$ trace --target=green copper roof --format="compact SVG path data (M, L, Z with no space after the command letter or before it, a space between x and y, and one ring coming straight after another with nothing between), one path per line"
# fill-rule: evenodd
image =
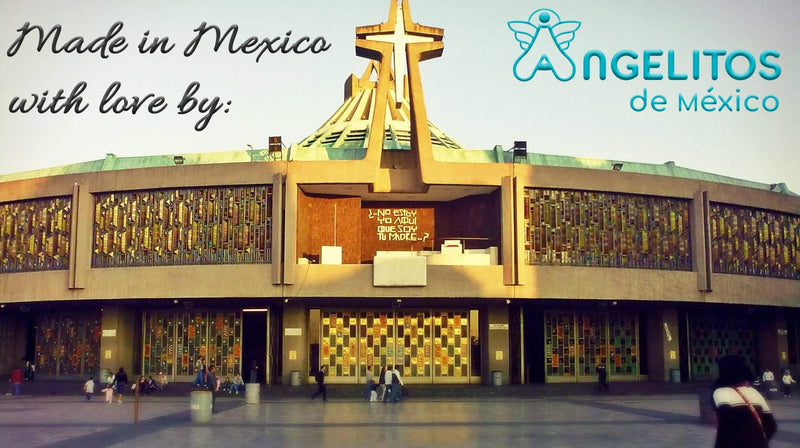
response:
M557 155L528 153L526 158L514 158L513 153L505 150L499 145L492 150L459 150L434 147L434 156L437 161L455 163L519 163L547 167L559 167L601 170L612 170L614 165L618 163L622 164L621 171L625 172L691 179L771 191L796 196L784 183L766 184L680 167L672 162L661 164L651 164L614 160L596 159ZM183 154L183 165L193 165L256 162L268 162L287 157L291 160L356 160L364 157L366 150L362 148L347 148L335 149L318 146L303 148L293 143L290 148L281 154L271 154L264 150L254 150ZM118 157L112 154L107 154L105 159L5 175L0 175L0 182L72 174L156 167L175 166L175 155L167 155L128 157ZM302 153L301 157L292 157L298 153Z
M388 98L384 104L376 104L376 82L369 79L375 70L375 63L370 63L361 78L351 77L345 87L345 100L326 122L312 134L299 142L297 150L292 153L291 160L316 160L313 149L340 150L356 149L363 150L367 149L371 122L377 106L385 108L385 125L383 135L383 150L411 150L411 110L409 100L404 96L398 98L392 83L388 89ZM433 147L440 149L456 149L460 150L464 148L434 125L428 122Z
M371 120L375 107L375 83L369 79L374 72L376 65L370 64L360 79L352 75L345 86L345 100L333 115L316 131L300 142L278 152L270 152L266 149L257 149L221 152L130 157L119 157L108 153L105 159L0 176L0 182L71 174L171 166L178 164L189 165L284 161L320 161L357 160L365 158ZM437 161L453 163L517 163L548 167L560 167L602 170L612 170L615 164L620 164L620 169L625 172L699 180L764 190L796 196L784 183L764 184L680 167L671 162L663 164L649 164L624 161L529 153L524 157L514 157L514 153L497 146L490 150L467 150L429 122L434 157ZM386 109L386 125L384 131L383 150L410 150L410 111L408 98L402 97L399 108L392 104L396 99L394 88L390 86Z

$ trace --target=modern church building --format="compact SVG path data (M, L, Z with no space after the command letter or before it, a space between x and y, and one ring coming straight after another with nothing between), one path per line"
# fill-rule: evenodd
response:
M682 168L670 162L660 165L528 153L524 141L510 149L466 149L428 120L419 63L443 54L443 30L413 23L407 0L392 0L387 22L356 28L356 53L367 60L363 74L347 78L342 105L330 104L332 116L304 140L287 146L275 137L264 150L119 158L109 153L106 159L0 177L0 373L26 359L35 364L37 378L72 379L122 367L134 374L166 373L174 382L193 379L196 359L202 355L224 376L248 371L255 361L266 384L303 384L325 363L332 383L362 383L367 370L397 363L407 383L511 384L596 381L596 367L605 365L612 381L705 381L716 377L716 359L726 352L740 352L756 370L800 367L800 198L781 184L763 184Z

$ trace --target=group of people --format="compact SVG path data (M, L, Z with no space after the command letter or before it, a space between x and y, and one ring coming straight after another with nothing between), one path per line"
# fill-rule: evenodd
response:
M143 375L139 377L136 384L131 386L131 394L136 394L138 389L138 395L149 395L156 391L165 389L168 382L167 376L162 372L160 372L155 380L151 374L145 379Z
M369 390L369 401L400 402L403 398L405 387L399 370L397 365L390 365L381 368L379 375L377 385L373 379L370 380L368 373L367 385ZM372 370L372 366L368 366L368 371L371 375Z
M117 398L117 402L122 403L124 393L128 390L133 394L137 394L137 387L139 395L148 395L154 391L165 389L168 383L167 377L163 372L159 372L156 379L151 374L146 380L144 376L140 376L137 381L128 388L128 377L123 367L120 367L116 373L110 372L100 392L104 394L106 403L112 403L115 395ZM82 389L85 394L85 401L90 401L95 392L95 382L94 377L90 377L83 385Z
M366 385L365 400L373 402L379 401L392 403L401 401L405 392L405 386L401 375L397 365L391 365L382 367L376 383L372 365L368 365L365 379ZM321 395L323 401L327 401L327 391L325 383L325 377L328 373L328 366L324 365L315 373L315 380L317 384L317 388L311 397L312 402L317 397Z
M20 366L14 367L9 377L10 389L7 395L13 395L17 396L21 395L22 383L25 381L34 381L35 366L29 361L22 360L25 361L24 371Z
M778 388L775 379L775 374L769 369L767 369L762 373L761 378L757 378L754 385L760 385L761 391L770 394L771 390L777 392ZM782 375L781 380L784 397L789 398L791 397L791 385L797 382L795 381L790 372L787 368Z
M223 381L220 387L220 391L229 393L230 394L238 394L245 391L245 384L241 376L238 372L231 381L231 377L226 377L224 383Z
M117 402L122 403L123 395L127 387L128 381L127 373L125 372L124 367L120 367L116 374L110 372L109 374L104 387L101 391L105 394L105 401L108 403L112 403L115 395L117 396ZM94 378L90 378L84 385L83 389L86 394L86 401L90 401L91 397L94 392Z

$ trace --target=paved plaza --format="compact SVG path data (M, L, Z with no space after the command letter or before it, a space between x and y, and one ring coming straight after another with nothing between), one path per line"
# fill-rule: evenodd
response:
M331 397L328 402L313 401L304 393L273 399L264 399L258 404L245 404L243 396L226 396L217 400L218 411L207 424L193 423L188 396L160 396L142 397L139 403L139 423L134 423L134 399L126 396L124 402L107 404L98 396L86 403L80 395L24 395L20 397L0 396L0 427L2 431L2 447L138 447L142 448L211 447L227 448L248 447L431 447L448 448L526 446L559 447L712 447L716 428L700 423L697 395L684 393L604 395L585 394L539 397L502 396L477 394L459 399L448 397L414 397L397 404L369 403L353 398ZM800 447L800 398L771 401L779 427L771 448Z

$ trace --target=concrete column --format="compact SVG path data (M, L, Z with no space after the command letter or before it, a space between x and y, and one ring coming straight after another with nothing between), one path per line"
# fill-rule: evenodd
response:
M768 368L774 372L777 380L779 373L784 369L789 368L788 351L788 338L786 320L785 315L778 313L766 312L758 319L761 323L758 335L758 345L759 361L758 372L753 372L757 375Z
M68 288L73 289L81 289L86 287L86 276L91 264L93 235L94 201L87 185L82 186L76 183L73 187L72 202L72 216L71 225L69 275Z
M124 368L129 377L129 381L133 380L132 376L136 373L133 369L135 357L142 355L134 352L135 342L133 338L135 334L135 325L141 325L141 322L136 322L136 314L133 308L115 305L103 307L102 316L102 331L100 357L100 368L116 373L120 366Z
M292 173L287 173L285 181L285 194L284 205L285 213L283 216L284 221L283 242L283 284L295 284L297 260L297 243L298 209L298 186ZM273 257L281 255L273 253Z
M641 330L647 331L648 337L647 347L641 347L648 351L648 376L650 381L657 382L667 382L671 381L670 374L671 369L680 369L680 362L678 324L678 309L655 309L648 312L647 328Z
M271 266L271 280L272 284L277 285L283 283L283 267L284 261L282 257L283 247L283 186L283 176L280 172L273 175L273 191L272 228L271 241L272 239Z
M503 384L509 384L510 372L509 358L510 354L508 306L504 301L498 301L487 306L480 323L481 329L481 340L486 341L483 345L483 360L487 362L480 363L483 367L481 372L484 384L492 384L492 372L497 371L502 372Z
M282 384L290 384L292 371L299 371L302 384L308 376L309 368L308 355L308 317L307 312L304 306L294 303L290 300L284 307L283 312L283 346L282 360L283 370L281 373Z
M704 191L696 191L691 204L691 214L690 221L691 237L693 261L694 269L697 274L697 287L699 291L712 291L711 278L712 267L710 257L710 236L708 216L709 212L709 204L708 193Z
M516 209L517 200L522 201L521 195L516 201L515 198L517 192L515 188L516 182L516 178L508 176L502 179L502 205L501 260L503 267L503 280L505 285L513 285L518 284L519 280L518 276L517 257L517 229L521 220L514 219L522 215Z

